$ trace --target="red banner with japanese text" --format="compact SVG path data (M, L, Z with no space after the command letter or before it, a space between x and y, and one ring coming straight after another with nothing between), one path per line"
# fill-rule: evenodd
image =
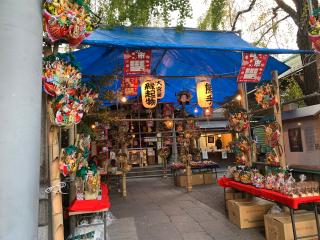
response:
M121 92L123 96L137 96L138 92L139 82L139 78L136 76L124 76L121 83Z
M150 74L151 56L151 50L125 50L124 55L124 75L147 74Z
M269 55L265 54L261 54L251 53L244 52L242 58L242 63L240 71L237 80L238 83L251 82L259 82L261 78L267 62Z

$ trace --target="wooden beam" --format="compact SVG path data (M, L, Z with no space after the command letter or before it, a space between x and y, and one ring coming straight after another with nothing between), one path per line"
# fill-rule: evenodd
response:
M276 120L280 127L280 133L279 146L280 146L277 150L277 155L279 156L280 164L281 167L285 167L286 165L285 155L284 150L284 140L283 129L281 111L281 106L280 95L279 84L278 73L277 71L273 71L272 74L272 80L275 92L275 97L277 104L274 105L274 115Z

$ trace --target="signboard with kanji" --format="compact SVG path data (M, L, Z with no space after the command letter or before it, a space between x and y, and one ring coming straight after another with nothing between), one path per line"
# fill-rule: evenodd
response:
M249 82L259 82L261 78L269 56L270 55L264 54L249 53L245 52L244 54L243 52L242 64L238 77L237 81L238 83Z
M139 79L137 76L124 76L121 83L121 92L123 96L137 96L138 93Z
M150 74L151 56L151 50L125 50L124 55L124 75L145 74Z

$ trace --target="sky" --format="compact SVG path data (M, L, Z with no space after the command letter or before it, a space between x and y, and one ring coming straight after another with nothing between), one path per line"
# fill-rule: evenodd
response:
M279 32L277 39L273 38L269 41L268 48L284 48L297 49L296 40L296 33L297 29L295 25L291 19L288 19L279 24ZM248 42L252 42L258 38L259 34L254 35L248 30L261 13L261 9L265 9L269 8L273 1L259 0L254 9L254 10L241 16L237 24L237 30L242 30L242 38ZM204 16L209 6L210 0L190 0L193 10L193 17L186 20L185 27L197 28L200 16ZM235 3L238 9L245 9L249 4L249 0L235 0ZM174 23L176 18L177 18L176 14L172 14L173 22ZM292 4L291 0L286 0L287 4ZM284 16L282 12L281 17Z

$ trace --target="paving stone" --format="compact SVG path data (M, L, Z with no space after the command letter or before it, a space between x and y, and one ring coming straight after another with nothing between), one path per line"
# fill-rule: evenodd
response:
M128 181L127 187L128 191L128 196L125 200L117 193L110 193L111 203L111 211L118 219L109 228L109 240L196 240L206 240L210 239L219 240L262 240L264 238L259 229L255 229L241 230L236 226L230 223L225 214L223 196L223 189L215 185L208 185L198 186L194 188L192 193L186 193L185 188L178 188L174 186L170 179L164 180L154 178L152 179L137 179Z
M211 237L211 236L204 232L194 232L190 233L182 234L184 240L212 240L215 239Z

